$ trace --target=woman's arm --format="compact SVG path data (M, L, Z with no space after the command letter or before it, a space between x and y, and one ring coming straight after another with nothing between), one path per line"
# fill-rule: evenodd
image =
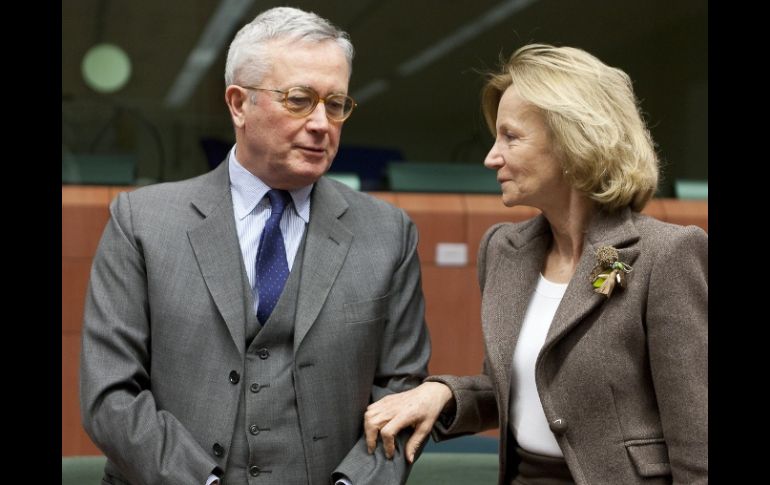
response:
M667 445L674 483L707 484L708 462L708 378L707 346L708 342L708 238L703 231L692 225L680 232L661 251L651 273L646 321L650 364L665 440Z

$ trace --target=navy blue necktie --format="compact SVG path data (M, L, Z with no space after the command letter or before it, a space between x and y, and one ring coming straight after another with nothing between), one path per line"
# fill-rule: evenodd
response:
M257 317L260 323L264 324L268 319L279 299L289 274L285 248L282 234L280 230L280 222L284 209L291 199L289 193L284 190L271 190L267 193L271 206L271 214L261 235L256 261L256 284L258 289L259 301L257 312Z

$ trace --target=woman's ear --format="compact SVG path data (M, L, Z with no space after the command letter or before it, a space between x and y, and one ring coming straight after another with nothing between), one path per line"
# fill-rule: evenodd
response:
M245 123L245 104L248 103L248 95L247 90L236 85L230 85L226 88L225 95L225 101L229 109L233 123L236 128L242 128Z

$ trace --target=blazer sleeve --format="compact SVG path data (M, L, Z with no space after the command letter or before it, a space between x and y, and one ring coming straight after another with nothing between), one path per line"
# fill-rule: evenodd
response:
M430 356L430 341L424 317L424 301L421 286L420 266L417 251L418 234L415 226L403 211L399 209L402 231L402 247L398 266L391 277L387 322L382 342L377 370L372 389L372 400L376 401L389 394L408 390L419 385L427 375L427 367ZM368 455L363 430L358 441L334 472L334 477L347 476L354 485L377 484L404 484L412 467L406 461L403 453L397 453L392 460L386 458L380 445L373 455ZM411 434L410 430L399 433L398 440L400 449L404 449L407 440Z
M82 422L87 433L132 484L172 484L185 485L204 484L211 473L218 470L217 465L176 418L165 410L158 411L150 384L150 331L146 269L141 245L132 234L132 214L129 194L123 193L110 205L111 216L103 235L93 262L85 307L80 368L80 390Z
M453 416L448 416L446 420L438 420L434 426L432 435L435 441L440 441L469 434L477 433L498 426L498 413L495 395L489 374L487 362L485 358L484 367L484 373L476 376L462 376L441 375L428 377L427 381L440 382L448 386L452 392L455 400L455 412Z
M651 273L646 323L647 327L650 365L665 440L667 445L674 484L708 484L707 448L708 444L707 424L708 416L707 348L708 334L708 237L702 230L693 225L681 230L659 253Z

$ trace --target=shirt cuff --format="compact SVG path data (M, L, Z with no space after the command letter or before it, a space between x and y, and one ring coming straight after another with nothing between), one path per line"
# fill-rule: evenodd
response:
M352 485L352 484L348 479L344 478L339 478L335 483L335 485Z
M205 485L217 485L220 483L219 478L218 476L211 474L208 478Z

